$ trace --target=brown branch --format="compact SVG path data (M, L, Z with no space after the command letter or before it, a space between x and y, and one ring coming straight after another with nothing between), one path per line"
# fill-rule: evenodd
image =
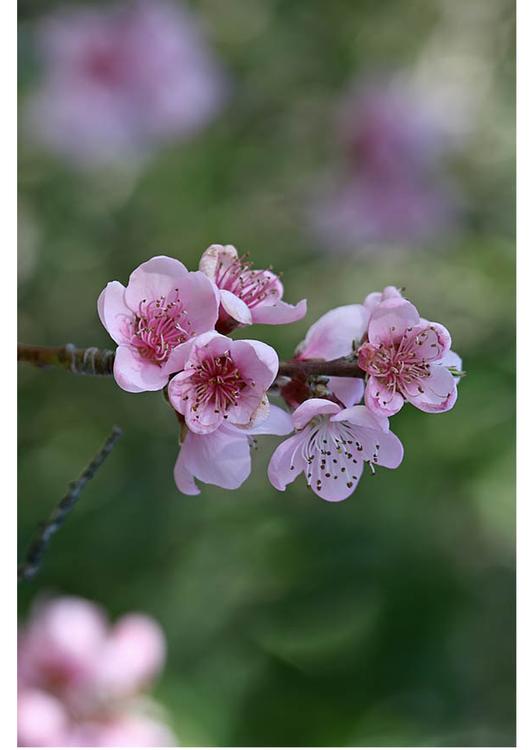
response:
M120 427L114 427L111 433L102 447L76 481L70 483L68 491L51 513L47 521L39 525L30 544L24 562L18 566L18 582L29 580L34 577L42 565L42 561L52 537L61 527L69 514L75 506L85 485L93 478L108 456L123 433Z
M72 344L68 344L62 347L48 347L32 346L20 344L18 348L18 361L32 364L38 367L56 366L78 375L90 375L111 376L113 372L114 351L95 348L77 348ZM278 377L303 378L322 376L357 377L365 377L363 373L351 357L337 359L327 362L320 360L293 360L280 363Z

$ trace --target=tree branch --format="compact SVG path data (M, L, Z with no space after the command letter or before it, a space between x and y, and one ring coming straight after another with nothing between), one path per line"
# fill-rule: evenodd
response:
M98 470L104 463L123 433L121 428L115 426L102 447L76 481L70 483L68 491L51 513L47 521L39 525L27 551L25 561L18 568L18 582L32 579L40 569L43 559L52 537L61 527L69 514L75 506L85 485L93 478Z
M29 363L39 367L55 366L80 375L90 375L109 376L113 375L114 351L99 349L95 347L85 348L77 348L72 344L68 344L62 347L48 347L32 346L20 344L18 348L18 361ZM327 362L320 360L293 360L280 363L278 377L303 378L320 376L359 377L364 377L365 374L350 357L337 359Z

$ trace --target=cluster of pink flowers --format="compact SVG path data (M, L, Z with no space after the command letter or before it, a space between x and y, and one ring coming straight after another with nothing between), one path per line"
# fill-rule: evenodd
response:
M30 97L27 112L30 131L35 139L51 150L83 167L136 160L145 156L160 142L187 137L202 127L217 113L226 95L225 77L207 45L197 21L184 5L166 0L124 0L108 7L81 6L59 10L41 21L36 33L42 73L39 89Z
M127 614L111 626L102 610L92 603L74 596L40 601L34 608L27 623L19 631L18 682L18 746L102 746L176 746L175 737L163 721L161 708L146 696L145 692L165 662L165 639L159 626L152 618L141 614Z
M395 469L403 459L402 443L389 429L389 419L407 402L426 412L446 412L455 404L461 360L451 349L450 333L441 325L421 318L415 307L394 286L368 295L363 304L344 305L328 312L310 327L292 362L295 370L307 360L326 363L339 358L358 367L361 377L312 377L301 383L299 376L278 378L279 360L274 348L258 340L229 338L229 333L254 322L280 324L300 320L306 313L305 299L293 306L283 301L283 286L271 270L257 270L231 246L211 245L203 254L198 271L188 271L180 261L162 255L151 259L132 272L127 287L114 280L100 294L98 309L101 321L118 345L114 366L115 381L125 390L135 392L166 389L170 404L177 413L181 426L181 445L173 476L180 492L192 495L200 493L195 480L230 489L240 487L251 471L250 445L257 434L291 436L277 447L267 470L272 485L281 491L302 472L309 487L323 500L342 501L353 493L366 463ZM273 387L293 411L288 411L270 403L267 392Z
M455 224L458 212L457 191L447 176L444 161L456 147L447 131L451 124L444 121L440 112L436 114L429 98L420 94L405 76L396 75L384 79L359 82L342 103L337 135L343 170L333 177L331 185L311 208L311 222L323 243L335 250L347 251L367 245L394 243L421 243L448 231Z

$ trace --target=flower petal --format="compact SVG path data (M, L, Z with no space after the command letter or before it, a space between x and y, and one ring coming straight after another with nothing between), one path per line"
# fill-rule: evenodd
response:
M305 317L307 310L307 303L305 299L300 301L295 305L289 304L280 300L272 304L260 304L252 309L252 315L253 323L260 324L269 324L276 325L290 323L297 321Z
M218 263L222 268L229 265L238 258L238 253L235 247L231 245L211 244L202 255L199 264L199 270L206 274L210 279L215 279Z
M189 272L179 260L165 256L155 256L141 265L131 273L125 293L125 299L127 304L133 311L137 310L140 303L145 299L151 301L167 295L172 290L179 287L180 282Z
M360 401L363 397L365 384L363 379L359 378L335 377L330 377L328 380L328 389L342 402L345 407L349 407Z
M219 291L209 278L199 271L189 272L179 281L179 295L193 328L192 337L214 329L218 317L219 303Z
M454 406L457 398L457 389L455 379L446 367L439 364L432 364L430 367L430 375L416 382L408 391L407 400L422 411L430 413L436 413L448 411Z
M360 342L367 330L369 314L363 305L354 304L338 307L326 313L310 327L303 342L297 347L297 359L322 359L328 361L352 354L355 342Z
M267 434L268 435L286 435L291 433L294 428L292 417L289 413L285 411L276 405L270 404L269 412L265 420L264 420L257 425L243 430L246 434L255 435Z
M304 470L306 463L302 455L302 447L306 438L306 430L289 438L281 443L274 452L269 463L268 470L268 477L270 482L278 491L284 491L287 485L294 481L300 473Z
M175 466L174 475L177 486L183 494L197 494L193 476L205 483L216 485L225 489L235 489L241 486L250 474L251 466L250 448L247 436L239 430L223 426L214 432L207 435L200 435L188 432L182 446Z
M123 390L134 393L162 390L168 381L168 375L164 369L155 364L148 362L140 357L135 349L125 345L120 345L116 350L113 371L116 382Z
M402 407L404 403L404 399L398 391L392 392L382 383L370 375L365 390L365 405L376 414L385 417L389 417L397 413Z
M129 321L134 321L134 316L132 312L127 306L125 302L125 288L119 281L110 281L102 291L98 299L97 306L99 316L102 323L112 338L118 345L126 343L129 339L127 326Z
M327 399L313 398L305 401L294 411L292 417L295 429L302 429L316 416L327 414L336 414L342 409L339 405Z
M371 344L377 345L380 343L388 344L400 340L405 333L407 329L415 326L419 324L420 318L417 309L409 302L401 298L392 297L379 304L372 313L368 328L368 337Z
M221 304L225 312L234 320L243 325L250 325L253 321L251 313L247 304L234 294L232 292L222 289L220 292L220 298Z

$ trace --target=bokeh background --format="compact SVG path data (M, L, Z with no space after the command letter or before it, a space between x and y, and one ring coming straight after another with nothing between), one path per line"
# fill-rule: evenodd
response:
M393 419L393 428L406 447L401 468L367 477L345 503L327 504L307 491L302 479L280 494L269 485L264 472L276 438L261 438L250 480L236 493L206 486L199 497L179 496L171 477L178 446L176 421L160 394L127 394L108 379L77 378L61 371L20 368L19 421L20 457L19 552L21 556L37 522L46 516L116 423L124 428L124 437L52 544L39 577L19 588L21 618L40 592L74 594L102 603L113 616L136 609L157 617L169 641L168 664L154 691L183 745L511 745L515 743L514 410L515 405L514 306L514 3L509 0L199 0L187 6L221 75L223 93L207 121L150 145L149 154L97 163L78 161L43 142L32 106L49 73L37 41L41 20L62 8L57 2L20 0L19 339L27 344L111 346L96 313L96 297L109 279L125 281L135 265L160 252L180 258L192 270L209 243L230 243L251 254L257 266L283 271L287 302L308 298L309 316L298 324L245 331L276 346L282 360L290 357L310 324L332 306L362 301L366 294L390 284L402 286L424 316L448 326L467 372L456 407L446 415L426 415L407 407ZM397 199L400 220L432 191L449 209L424 232L388 217L390 202ZM390 88L407 113L391 108L382 123L369 117L361 138L360 90ZM388 145L389 174L371 174L370 137ZM348 187L368 179L371 200L350 203ZM343 219L337 233L333 208L346 190ZM347 216L371 213L369 233ZM89 7L103 12L111 3L94 1ZM409 207L399 202L412 184ZM401 126L412 140L404 147ZM386 212L381 233L378 210Z

